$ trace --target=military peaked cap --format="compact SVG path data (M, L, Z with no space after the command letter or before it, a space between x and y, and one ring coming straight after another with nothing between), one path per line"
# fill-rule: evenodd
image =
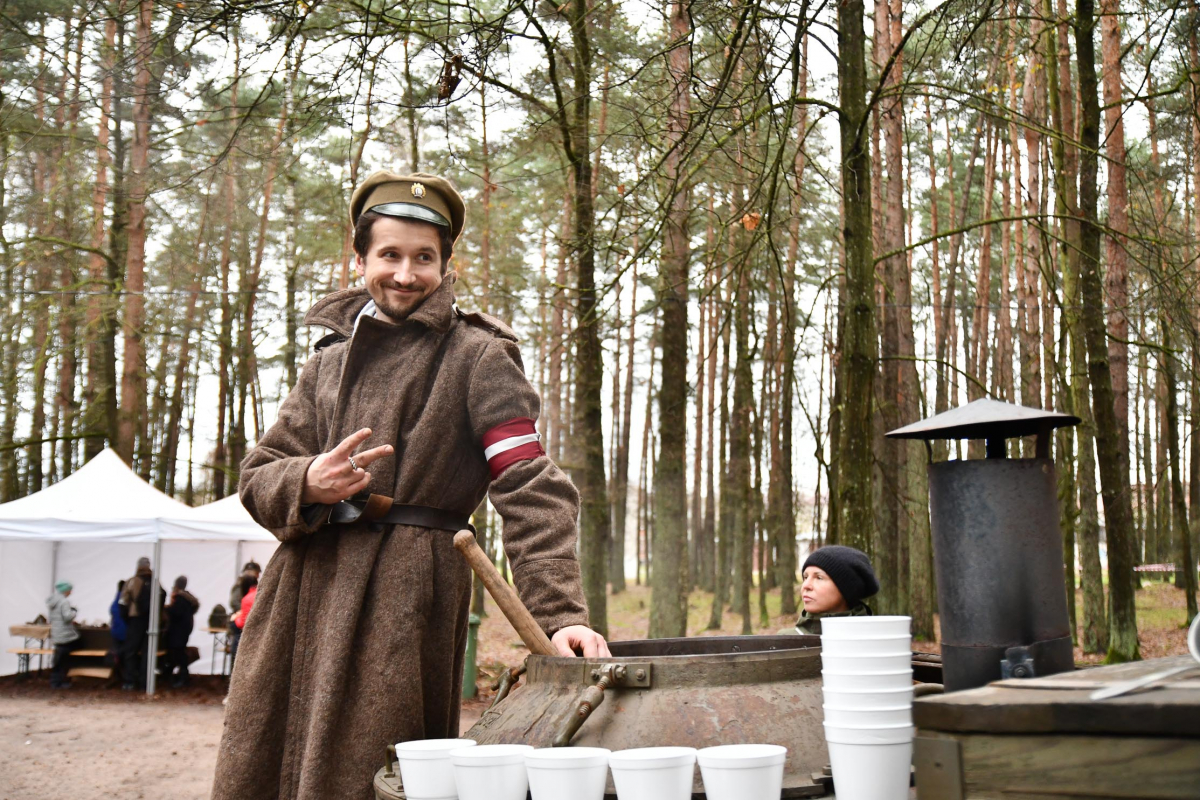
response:
M386 215L417 220L449 228L454 241L460 236L465 220L465 203L450 181L441 177L419 172L407 176L382 169L371 174L354 190L350 203L351 222L354 226L363 212L370 210Z

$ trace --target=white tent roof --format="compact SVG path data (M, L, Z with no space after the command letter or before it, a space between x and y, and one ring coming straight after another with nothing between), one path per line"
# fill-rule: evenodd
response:
M276 538L254 520L235 494L222 499L196 508L187 508L184 514L174 514L162 520L162 536L164 540L199 540L260 541L277 542Z
M0 505L0 540L95 541L150 542L158 537L158 519L186 516L192 509L160 492L141 479L110 449L106 449L69 476L34 494Z

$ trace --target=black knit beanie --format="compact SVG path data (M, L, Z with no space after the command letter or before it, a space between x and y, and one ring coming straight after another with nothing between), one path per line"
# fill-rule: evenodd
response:
M801 570L801 575L808 566L815 566L825 571L836 585L849 607L853 607L864 599L872 596L879 591L879 585L869 560L863 552L851 547L836 545L828 545L818 549L808 556Z

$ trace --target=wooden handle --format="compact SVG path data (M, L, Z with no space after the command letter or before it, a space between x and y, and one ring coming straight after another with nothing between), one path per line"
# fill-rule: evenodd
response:
M512 587L506 583L494 565L479 546L473 533L463 529L454 536L454 544L496 602L502 612L513 626L530 652L535 655L552 656L559 655L549 639L522 602Z

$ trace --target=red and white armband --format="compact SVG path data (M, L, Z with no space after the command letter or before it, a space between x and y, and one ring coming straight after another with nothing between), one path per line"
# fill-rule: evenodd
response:
M515 418L493 428L481 437L492 480L497 479L512 464L546 455L540 442L541 436L536 430L534 420L527 418Z

